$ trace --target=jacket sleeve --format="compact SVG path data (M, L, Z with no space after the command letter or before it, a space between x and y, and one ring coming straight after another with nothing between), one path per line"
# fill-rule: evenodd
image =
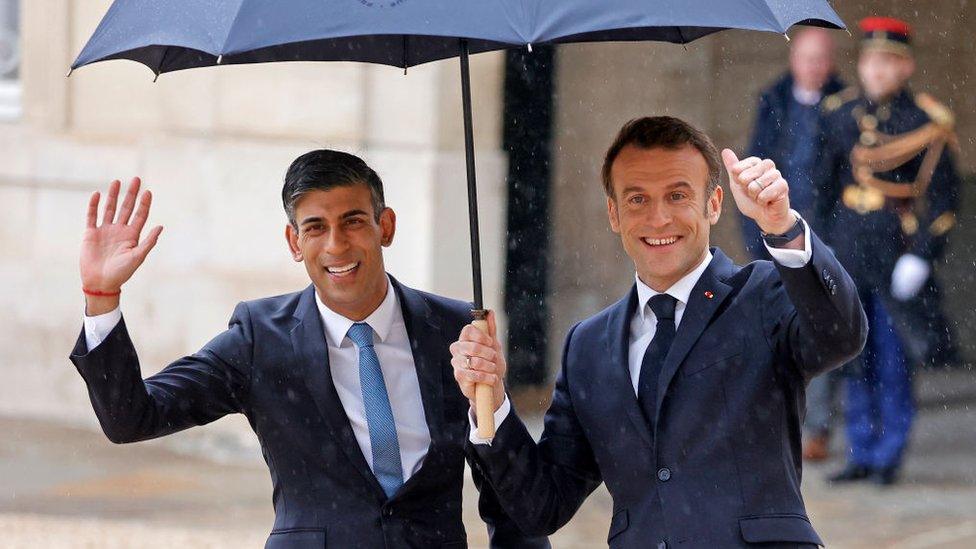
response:
M123 319L100 345L89 353L83 332L69 357L86 383L93 408L105 434L113 443L129 443L163 436L197 425L204 425L228 414L243 411L248 389L253 345L253 340L247 306L243 302L235 308L228 329L209 342L198 352L175 361L158 373L143 380L139 360Z
M910 252L930 260L937 260L944 255L948 232L954 227L960 200L960 179L953 162L952 156L947 147L942 153L933 173L931 182L927 190L925 199L927 204L923 215L919 220L918 230L912 241Z
M533 536L524 533L516 523L510 517L502 506L492 488L474 459L472 445L467 443L469 462L472 469L472 478L479 492L479 513L487 528L489 539L489 548L494 549L551 549L548 537L544 535Z
M564 352L562 369L557 379L552 403L546 414L544 431L538 446L513 410L498 429L491 445L474 445L475 467L488 481L501 505L522 531L530 535L550 535L570 520L586 498L602 481L592 450L575 413L570 394L566 363L575 326L570 332Z
M778 264L765 281L765 301L762 308L764 330L775 353L786 358L785 363L793 365L798 373L806 380L842 365L857 356L865 346L868 330L867 320L854 282L829 249L811 230L812 258L804 267L790 268Z

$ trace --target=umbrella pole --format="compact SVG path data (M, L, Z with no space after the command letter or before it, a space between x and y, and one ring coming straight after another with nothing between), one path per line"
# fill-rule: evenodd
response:
M488 333L487 312L484 308L483 297L477 196L472 114L469 62L469 45L467 40L460 39L460 64L467 182L473 287L473 324L484 332ZM493 392L491 386L483 384L476 384L476 411L478 423L478 437L485 439L493 439L495 430L494 419Z

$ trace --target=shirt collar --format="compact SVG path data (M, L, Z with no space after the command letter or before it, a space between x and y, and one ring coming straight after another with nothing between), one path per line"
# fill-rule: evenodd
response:
M793 98L802 105L809 106L814 106L818 104L823 94L818 90L805 90L795 85L792 89Z
M398 305L398 298L387 275L387 283L386 296L382 302L363 322L369 325L376 333L381 342L386 341L391 331L395 319L395 315ZM334 347L341 347L348 331L356 321L350 319L328 308L321 300L317 292L315 292L316 301L325 330L328 344Z
M692 291L700 278L710 263L713 257L710 250L706 250L706 255L698 266L680 279L664 292L673 297L681 304L687 304ZM642 320L646 320L646 316L647 305L650 298L661 293L654 290L648 286L635 273L636 284L638 296L638 312Z

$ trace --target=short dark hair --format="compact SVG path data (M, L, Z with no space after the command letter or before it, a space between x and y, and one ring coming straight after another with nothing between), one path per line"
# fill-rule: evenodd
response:
M642 149L661 148L673 150L690 144L703 155L708 167L708 181L706 187L706 198L711 195L721 181L721 159L715 146L706 134L685 121L668 116L634 118L622 127L606 154L602 169L602 181L607 197L614 198L611 176L612 165L622 149L629 145L633 145Z
M374 217L378 222L381 212L386 208L382 181L376 172L357 156L348 153L326 149L319 149L301 155L292 162L286 173L282 190L282 200L289 222L297 228L297 222L295 218L295 208L298 200L308 192L319 190L326 191L336 187L351 186L359 184L366 185L370 191Z

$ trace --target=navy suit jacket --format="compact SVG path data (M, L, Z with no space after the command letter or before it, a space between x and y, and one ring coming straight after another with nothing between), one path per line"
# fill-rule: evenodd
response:
M605 481L614 502L608 540L611 547L747 547L756 542L765 547L795 547L822 543L806 516L801 491L800 425L804 414L804 386L813 376L843 364L863 348L868 325L852 281L825 245L813 234L812 259L804 268L791 269L760 260L738 268L719 249L693 290L660 376L653 433L637 402L628 369L629 326L637 304L635 287L618 303L571 328L542 438L537 446L514 413L501 423L491 446L476 444L477 468L485 474L503 506L526 533L552 533L570 520L587 495Z
M797 146L794 139L795 121L790 120L789 106L793 98L794 78L788 72L760 93L752 135L746 155L772 159L781 169L789 165L789 158ZM745 216L740 216L743 232L743 243L750 256L757 259L771 259L762 241L759 228L754 221ZM809 193L816 199L823 190L815 185L813 172L796 181L787 176L791 189L791 196L796 197L798 188L802 185L809 187L804 194ZM802 207L794 200L792 206L799 211L812 226L822 231L822 222L816 216L815 201ZM844 85L835 75L831 75L821 90L823 99L842 90ZM822 119L818 116L815 148L819 160L826 137Z
M422 467L388 500L362 454L332 380L325 337L312 285L303 291L239 304L230 319L229 328L194 354L178 360L143 381L135 349L123 321L90 353L82 333L70 357L87 384L93 408L107 437L115 443L133 442L166 435L195 425L204 425L230 413L244 413L258 438L273 481L274 524L266 548L376 547L467 547L461 515L462 492L469 404L453 380L449 346L470 319L470 304L410 289L393 280L413 351L431 443ZM546 538L526 539L501 511L489 489L482 491L479 506L495 547L549 547Z

